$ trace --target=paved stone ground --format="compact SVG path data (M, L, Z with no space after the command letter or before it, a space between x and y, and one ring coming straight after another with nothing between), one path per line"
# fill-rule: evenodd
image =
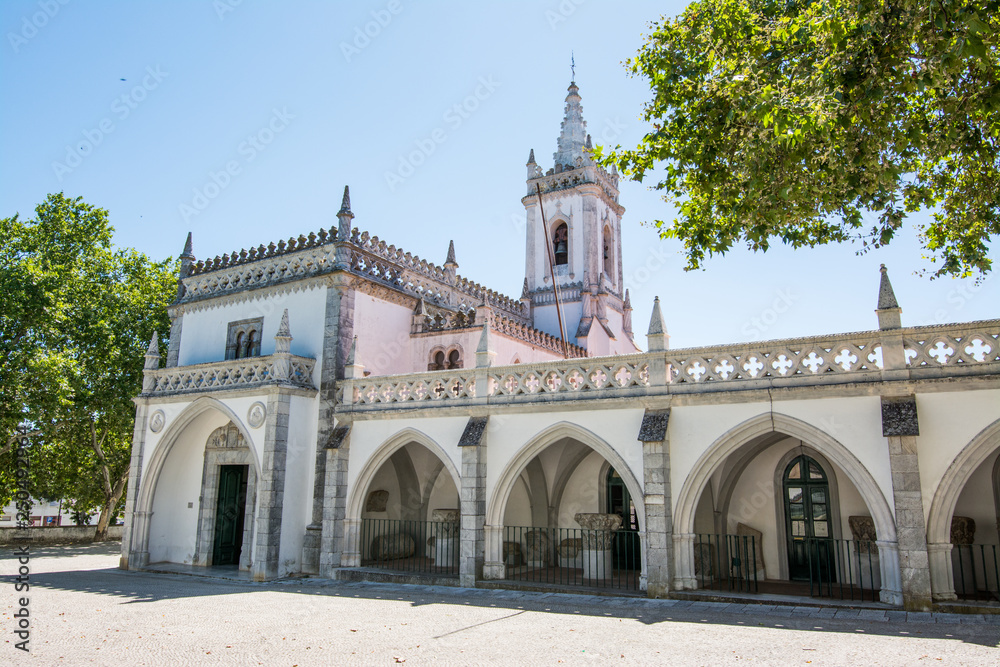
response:
M720 665L741 664L886 665L937 664L1000 665L1000 617L907 614L903 612L673 601L303 580L258 584L175 575L117 571L117 544L38 548L31 559L31 655L15 650L11 631L17 596L10 576L17 565L7 548L0 563L4 644L0 648L0 664L96 664L119 665L230 664L252 665L429 664L618 664Z

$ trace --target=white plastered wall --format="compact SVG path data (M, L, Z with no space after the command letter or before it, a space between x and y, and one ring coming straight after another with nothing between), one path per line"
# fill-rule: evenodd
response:
M285 464L285 477L282 507L282 523L279 550L279 576L301 571L300 562L306 525L311 521L313 483L316 457L317 435L318 397L291 396L289 413L288 436Z
M945 473L952 462L977 434L1000 417L1000 390L977 390L969 391L916 394L920 436L916 437L925 518L930 510L930 505Z
M188 311L184 313L178 364L182 366L224 360L229 322L263 317L263 328L260 354L265 355L274 354L275 338L284 309L289 309L289 326L292 337L291 354L318 359L315 368L319 369L323 345L324 325L326 305L326 287L315 283L307 288L296 292L274 294L258 299L249 299L236 303L209 307L187 306Z
M426 360L421 367L417 362L411 344L410 332L412 324L412 310L408 307L377 299L358 290L355 294L354 311L354 333L357 337L356 362L364 366L364 370L372 375L404 374L427 369Z
M871 474L891 510L893 502L887 443L882 435L880 398L876 397L825 398L814 400L795 400L774 402L774 411L800 420L829 435L845 447ZM671 488L675 508L682 488L700 456L728 431L751 418L768 414L771 406L765 402L740 404L726 404L711 406L682 406L672 408L669 429L671 449Z

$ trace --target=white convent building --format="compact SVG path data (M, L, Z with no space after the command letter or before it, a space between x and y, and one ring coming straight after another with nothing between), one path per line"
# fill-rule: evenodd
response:
M329 578L399 578L464 586L607 589L657 596L788 594L867 599L918 609L959 598L985 604L996 596L1000 466L1000 320L905 328L887 274L882 270L871 331L672 350L657 301L645 336L635 339L629 295L623 283L618 175L593 163L577 85L570 85L552 168L527 163L525 282L520 297L508 297L460 275L453 246L439 266L356 229L346 187L336 227L199 262L187 237L165 364L154 339L147 354L144 386L137 407L121 564L124 569L230 568L258 581L300 573Z

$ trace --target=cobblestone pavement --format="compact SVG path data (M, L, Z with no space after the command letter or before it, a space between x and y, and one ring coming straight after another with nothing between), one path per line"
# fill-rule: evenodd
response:
M252 665L429 664L554 664L599 663L693 665L761 664L868 665L953 664L1000 665L1000 617L909 614L905 612L672 601L309 580L256 584L186 576L117 571L118 544L36 548L31 558L31 654L15 650L12 631L17 598L11 576L17 566L6 546L0 568L5 646L0 647L0 664L96 664L119 665L230 664Z

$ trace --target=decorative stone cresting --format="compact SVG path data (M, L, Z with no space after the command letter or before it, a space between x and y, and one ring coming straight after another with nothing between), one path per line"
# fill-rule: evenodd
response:
M385 512L389 495L388 490L373 490L368 496L366 503L365 510L367 512Z
M280 384L315 389L312 378L316 360L292 355L273 355L192 365L171 367L144 372L151 385L148 390L144 387L143 396L177 394L191 392L202 392L217 389L246 388L270 384ZM283 377L284 373L279 371L280 361L279 356L287 356L287 377Z

